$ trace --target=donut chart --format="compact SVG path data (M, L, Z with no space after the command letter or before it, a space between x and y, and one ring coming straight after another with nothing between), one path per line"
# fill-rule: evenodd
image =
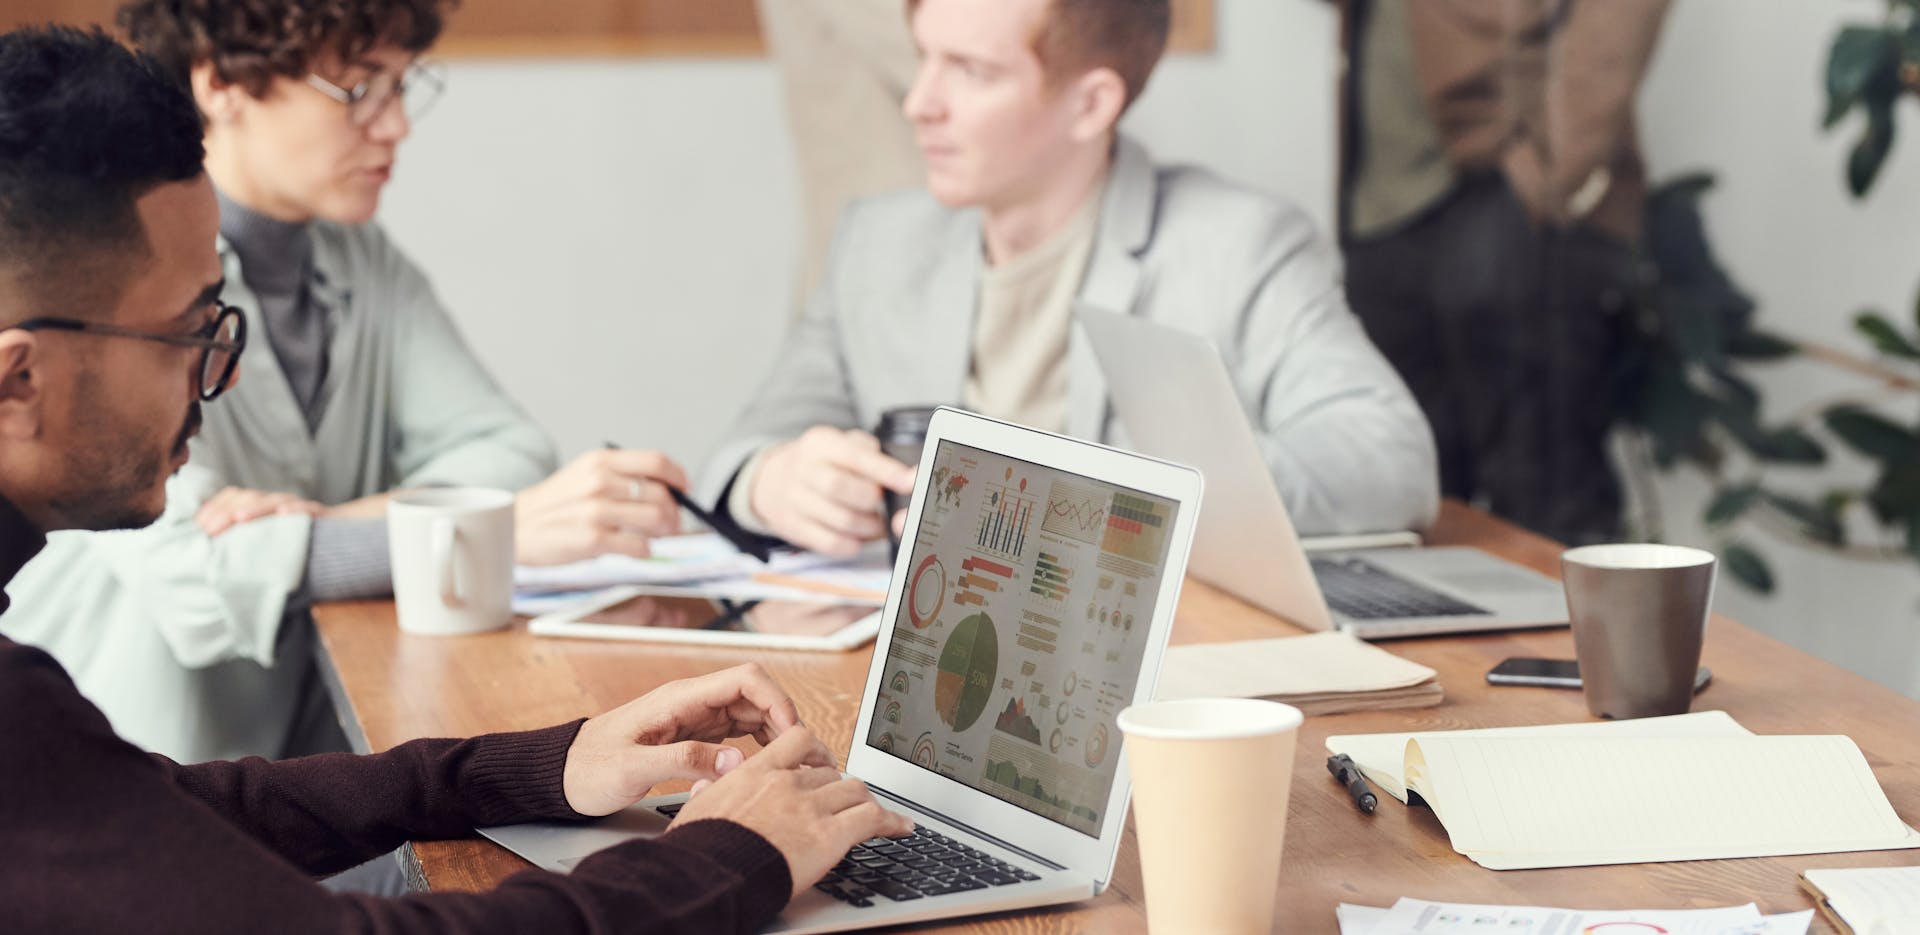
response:
M917 629L924 629L934 621L943 607L947 578L944 567L935 555L928 555L915 569L909 578L906 604L910 623Z

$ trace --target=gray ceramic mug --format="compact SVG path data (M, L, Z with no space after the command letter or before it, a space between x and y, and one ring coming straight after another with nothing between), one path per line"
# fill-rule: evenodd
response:
M1570 549L1562 554L1562 573L1584 693L1591 714L1621 719L1686 713L1690 709L1695 673L1700 659L1716 569L1716 556L1703 550L1660 544L1605 544Z

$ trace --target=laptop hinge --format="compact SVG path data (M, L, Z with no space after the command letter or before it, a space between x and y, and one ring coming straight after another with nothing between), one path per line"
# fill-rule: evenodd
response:
M988 833L976 827L889 791L869 782L868 789L909 808L926 814L1033 861L1040 863L1053 870L1067 870L1064 866Z

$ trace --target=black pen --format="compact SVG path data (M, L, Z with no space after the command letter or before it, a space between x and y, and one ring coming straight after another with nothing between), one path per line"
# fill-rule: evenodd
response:
M697 519L742 552L755 558L764 564L770 561L771 551L767 545L732 522L721 519L694 502L685 492L670 484L659 482L666 489L673 500ZM607 450L621 450L619 446L609 441L604 444Z
M1345 786L1355 804L1363 813L1373 814L1377 807L1377 797L1365 780L1360 770L1348 755L1340 754L1329 758L1326 765L1330 773Z

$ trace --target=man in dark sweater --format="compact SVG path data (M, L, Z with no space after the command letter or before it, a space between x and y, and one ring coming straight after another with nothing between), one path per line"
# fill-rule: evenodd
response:
M793 702L757 668L741 668L668 685L602 716L538 731L456 740L417 740L373 756L328 755L273 763L257 759L184 766L124 743L49 655L0 638L0 878L0 913L8 930L39 932L749 932L764 926L795 892L815 881L856 842L911 827L833 769L831 754L799 722ZM215 195L203 171L199 117L191 100L151 64L96 31L28 30L0 36L0 586L42 549L48 530L140 528L162 513L165 478L183 464L204 403L231 385L246 336L237 314L221 303ZM466 835L475 825L610 814L668 779L697 779L701 791L662 838L619 845L585 860L568 876L529 870L485 894L421 894L394 900L331 894L313 882L412 840ZM719 741L752 735L766 746L750 759Z

